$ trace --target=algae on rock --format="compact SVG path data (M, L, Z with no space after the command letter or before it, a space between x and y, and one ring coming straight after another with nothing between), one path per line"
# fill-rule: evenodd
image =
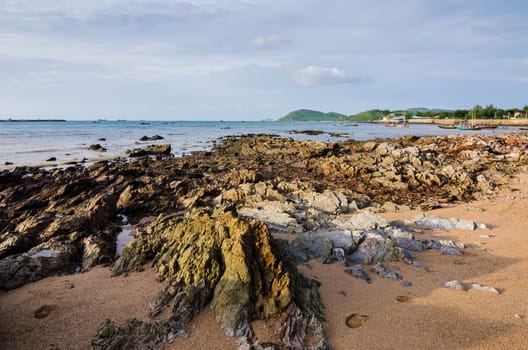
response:
M280 250L273 240L265 224L257 220L243 219L227 209L219 209L211 214L197 210L185 217L175 215L159 217L156 222L147 229L146 233L125 247L114 267L114 274L120 274L141 269L150 258L160 280L166 280L168 285L153 302L151 316L155 316L172 302L172 311L168 319L156 322L157 326L144 337L138 337L136 333L130 335L138 346L169 339L173 335L183 331L187 323L207 304L213 309L217 322L228 336L242 336L251 339L253 335L251 321L259 319L272 320L284 346L295 349L328 349L321 322L323 318L322 307L315 281L305 278L293 266L280 258ZM92 343L94 349L105 349L104 345L113 344L113 334L122 334L123 330L110 322L105 322ZM159 334L160 329L166 334Z

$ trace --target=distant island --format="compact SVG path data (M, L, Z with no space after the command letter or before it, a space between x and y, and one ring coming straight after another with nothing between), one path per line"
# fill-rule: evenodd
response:
M0 119L0 122L66 122L66 120L62 119L14 119L8 118L10 119Z
M393 115L398 115L406 117L408 119L422 118L435 119L470 119L474 116L477 119L507 119L528 118L528 105L523 107L522 109L518 108L503 109L490 105L483 107L478 105L470 109L458 109L454 110L434 108L415 107L401 110L373 109L350 115L333 112L326 113L319 111L303 109L295 110L277 120L282 121L357 121L370 122L384 119Z

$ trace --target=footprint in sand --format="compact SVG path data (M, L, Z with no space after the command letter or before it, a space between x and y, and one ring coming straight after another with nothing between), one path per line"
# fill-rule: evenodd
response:
M362 326L367 320L369 316L368 315L352 314L347 317L345 322L348 327L351 328L358 328Z
M47 317L55 307L54 305L43 305L36 310L34 314L34 317L38 319L42 319Z
M410 298L407 296L399 295L401 296L396 296L396 300L399 302L408 302Z

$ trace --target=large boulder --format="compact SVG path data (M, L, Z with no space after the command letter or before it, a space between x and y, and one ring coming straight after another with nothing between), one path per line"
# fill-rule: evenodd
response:
M0 260L0 290L7 290L17 288L30 282L34 282L43 278L58 274L70 274L74 272L76 268L76 252L74 248L70 246L63 246L61 250L51 249L47 249L43 246L42 248L36 247L27 254L12 255Z
M365 234L364 239L358 247L349 257L350 260L357 263L370 264L376 264L380 262L391 261L400 261L404 260L405 256L404 252L401 248L397 246L395 241L388 237L384 237L382 234L375 232L369 232Z
M306 204L308 206L329 214L347 213L349 209L348 198L342 192L326 190L322 193L315 192L309 191L301 191L299 194L300 197Z
M136 347L166 339L171 334L177 334L207 304L211 305L218 323L228 336L243 336L252 334L251 322L257 319L274 320L275 331L282 337L282 346L293 349L328 349L322 327L322 307L315 282L304 277L291 265L280 259L279 252L265 224L259 221L241 219L230 211L218 210L211 215L200 211L195 211L187 217L173 216L160 216L155 223L124 248L114 267L114 273L119 274L142 269L144 264L151 259L160 279L168 281L168 287L153 301L151 316L157 315L172 302L173 308L169 318L156 322L156 326L149 326L144 323L132 328L120 327L110 322L104 323L93 341L94 349L118 349L109 345L116 343L113 335L128 332L127 337ZM152 332L140 333L146 327L154 327Z

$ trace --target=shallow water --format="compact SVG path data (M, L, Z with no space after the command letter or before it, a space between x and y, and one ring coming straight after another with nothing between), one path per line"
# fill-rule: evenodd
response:
M130 242L134 239L134 235L133 234L135 230L135 225L131 225L129 224L127 225L121 226L122 231L118 234L116 241L116 256L119 256L123 248Z
M37 258L42 257L49 258L54 257L60 252L53 250L48 249L44 249L30 255L31 258Z
M332 122L287 122L265 121L252 122L190 121L176 121L168 122L154 121L143 124L138 121L68 121L66 122L6 122L0 123L0 170L23 165L33 165L52 166L85 160L93 161L122 156L127 149L143 147L147 145L170 143L172 147L172 153L178 156L196 151L210 149L215 141L223 137L259 133L274 134L299 140L306 139L327 142L341 141L349 139L362 140L409 135L417 136L458 134L462 131L441 129L434 125L411 125L407 128L387 128L380 124L360 123L355 126ZM519 132L518 128L504 128L492 130L481 130L482 134L495 134L505 132ZM291 130L319 130L324 132L319 135L291 134ZM140 142L141 136L161 135L164 140ZM92 151L87 148L93 144L99 144L107 149L107 152ZM57 161L46 161L54 156Z

